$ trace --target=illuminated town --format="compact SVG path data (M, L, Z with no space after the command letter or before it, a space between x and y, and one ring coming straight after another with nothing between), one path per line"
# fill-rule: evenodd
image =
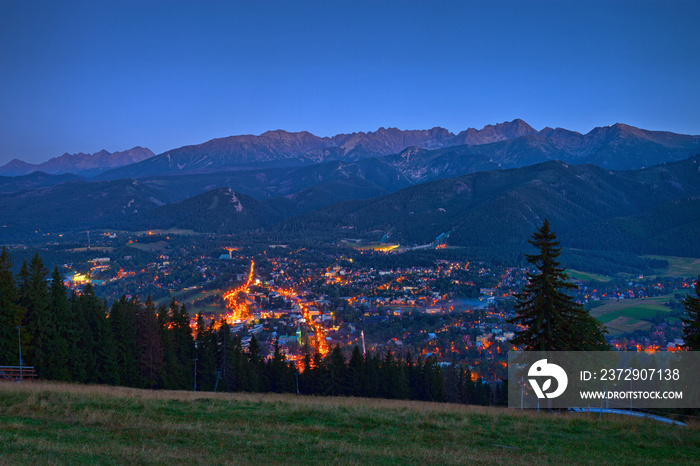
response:
M205 236L189 237L150 232L135 234L108 232L98 238L92 250L85 252L85 263L64 263L65 284L78 291L90 281L100 295L110 301L122 296L151 296L156 303L166 304L172 299L187 306L194 327L196 314L201 312L208 324L217 327L225 321L246 346L254 334L267 356L271 354L276 341L288 359L299 363L307 350L325 355L338 344L348 354L356 344L365 351L387 351L436 358L439 362L467 364L472 372L492 382L505 376L505 358L516 328L505 321L514 315L514 297L526 282L527 268L492 266L484 262L450 258L451 249L437 246L446 259L414 260L397 248L353 247L344 241L333 247L265 244L231 246L229 237ZM675 350L681 344L680 301L693 282L692 278L669 277L647 278L638 275L606 281L577 280L580 289L573 291L574 298L595 314L600 308L639 302L659 310L638 321L616 312L601 316L608 329L607 341L617 350L652 351Z

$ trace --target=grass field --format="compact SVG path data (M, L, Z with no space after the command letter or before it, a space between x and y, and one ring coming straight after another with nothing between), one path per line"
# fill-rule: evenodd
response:
M595 281L604 282L608 282L612 280L612 278L607 276L598 274L579 271L572 269L567 269L567 273L572 280L577 280L585 282Z
M169 229L159 229L140 231L134 232L135 234L140 235L152 234L157 235L167 234L178 235L192 236L193 235L200 235L202 234L192 230L183 229L175 228Z
M700 273L700 258L693 258L669 256L644 256L652 258L668 260L669 264L668 268L659 272L658 276L691 277L697 277Z
M72 252L88 252L92 251L107 252L113 252L115 248L113 247L92 247L90 248L84 247L80 248L74 248L69 250Z
M142 251L153 251L166 249L168 245L168 241L156 241L158 242L146 243L132 243L127 245L129 246Z
M690 464L700 459L700 425L672 426L643 419L579 414L552 414L432 403L344 398L296 397L292 395L224 394L154 391L41 383L6 383L0 383L0 463L68 464L83 463L116 464L133 463L340 464L632 464Z
M618 301L610 301L603 305L596 307L591 310L591 314L603 322L612 336L634 331L648 329L652 324L647 320L655 316L658 312L662 312L666 313L672 310L664 305L674 296L671 294L656 297L641 299L626 299Z

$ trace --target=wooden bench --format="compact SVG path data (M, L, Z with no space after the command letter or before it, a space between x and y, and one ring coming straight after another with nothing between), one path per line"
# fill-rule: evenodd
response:
M0 366L0 380L9 380L16 381L26 379L37 379L37 374L33 366Z

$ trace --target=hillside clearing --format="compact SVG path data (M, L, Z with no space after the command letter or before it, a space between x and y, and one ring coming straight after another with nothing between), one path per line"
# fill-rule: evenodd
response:
M636 330L644 330L651 327L651 323L649 320L656 316L659 312L664 313L671 312L671 308L665 305L673 297L673 293L665 295L648 298L627 299L617 300L609 300L604 305L596 307L591 310L591 315L595 317L605 324L612 336L635 331Z
M163 250L168 247L168 242L163 240L155 242L149 243L131 243L127 246L143 251L154 251Z
M0 462L47 463L202 462L206 463L277 464L283 463L396 464L447 464L486 463L528 464L603 463L627 464L690 463L700 457L700 429L696 426L670 426L643 419L574 414L552 414L446 404L372 399L334 398L265 394L224 394L160 391L45 383L0 383Z
M567 273L572 280L577 280L583 282L591 282L595 281L602 282L608 282L612 281L612 278L604 275L586 272L576 270L572 269L567 269Z
M700 273L700 258L685 257L667 256L650 255L644 257L666 260L669 262L669 267L661 271L659 271L658 276L689 277L697 277Z

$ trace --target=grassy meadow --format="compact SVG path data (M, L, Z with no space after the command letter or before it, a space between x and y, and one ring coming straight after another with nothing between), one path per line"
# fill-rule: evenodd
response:
M161 240L156 242L150 243L134 243L128 244L128 246L141 251L157 251L166 249L169 243L166 241Z
M661 271L659 271L658 276L688 277L697 277L700 273L700 258L679 257L671 256L658 256L652 255L647 257L658 259L663 259L669 261L669 267Z
M46 383L18 383L4 382L0 384L0 464L12 463L57 464L95 463L104 464L124 463L351 464L567 464L689 464L700 458L700 425L673 426L636 418L579 414L556 414L433 403L368 399L309 397L267 394L224 394L158 391Z
M597 318L607 326L610 335L616 335L637 330L643 330L651 327L651 323L646 319L651 319L660 312L665 313L671 312L671 308L664 305L673 297L673 293L655 297L634 299L612 300L607 301L604 305L596 307L591 310L591 315Z
M184 229L176 228L172 228L168 229L156 229L139 231L133 232L137 235L144 235L148 234L159 235L179 235L188 236L201 235L201 233L196 232L193 230Z
M602 282L606 282L613 281L611 277L604 275L586 272L576 270L572 269L567 269L566 272L571 280L575 280L585 282L590 282L595 281Z

